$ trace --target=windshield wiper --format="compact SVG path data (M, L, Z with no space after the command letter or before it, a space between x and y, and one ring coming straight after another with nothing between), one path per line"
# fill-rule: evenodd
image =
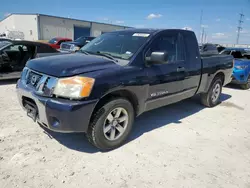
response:
M99 55L103 56L115 61L116 62L118 62L118 60L113 57L113 56L108 53L97 51L96 54Z

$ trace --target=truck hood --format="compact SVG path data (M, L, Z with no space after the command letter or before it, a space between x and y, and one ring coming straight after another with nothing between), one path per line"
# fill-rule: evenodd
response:
M87 55L79 53L75 53L77 54L71 54L55 56L40 58L28 61L26 65L29 68L35 71L39 72L56 77L65 77L72 76L84 73L96 71L106 69L114 68L119 66L112 61L104 57L100 57L92 55Z

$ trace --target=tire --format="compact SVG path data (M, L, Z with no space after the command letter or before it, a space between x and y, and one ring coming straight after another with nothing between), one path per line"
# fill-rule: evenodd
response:
M249 89L250 87L250 76L248 76L247 83L243 84L240 85L241 88L245 90Z
M201 103L206 106L208 107L212 107L216 106L219 102L220 96L221 96L222 88L222 79L219 77L215 77L213 81L207 93L201 94ZM218 96L215 100L214 96L214 93L215 89L217 92Z
M103 151L114 149L124 144L131 131L134 120L134 109L131 103L127 99L119 98L118 99L114 99L108 102L98 109L94 115L92 119L87 133L87 137L90 143L101 150L105 150ZM116 118L117 112L120 110L120 114L121 118ZM127 120L120 122L122 117L126 117L127 115ZM120 134L119 130L123 130L124 132ZM109 121L113 118L109 117L114 117L113 121ZM113 138L115 134L116 138ZM117 119L117 122L113 122L116 120ZM116 125L114 124L119 123Z

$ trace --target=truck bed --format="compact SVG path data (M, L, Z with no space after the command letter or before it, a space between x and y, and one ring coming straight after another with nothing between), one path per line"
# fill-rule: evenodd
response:
M214 75L220 72L225 75L232 75L233 61L233 57L229 55L217 54L219 55L201 55L202 67L202 72L201 81L199 89L197 93L200 93L207 92L207 91L212 80ZM231 82L231 76L226 76L223 84L224 86Z

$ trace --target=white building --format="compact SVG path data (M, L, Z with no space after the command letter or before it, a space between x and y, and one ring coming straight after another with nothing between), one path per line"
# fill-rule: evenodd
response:
M81 36L98 36L103 33L112 31L117 30L129 28L129 27L117 25L96 22L66 18L53 16L40 14L11 14L3 19L0 23L0 34L12 31L19 32L23 33L25 40L49 40L55 37L64 37L68 38L75 39Z

